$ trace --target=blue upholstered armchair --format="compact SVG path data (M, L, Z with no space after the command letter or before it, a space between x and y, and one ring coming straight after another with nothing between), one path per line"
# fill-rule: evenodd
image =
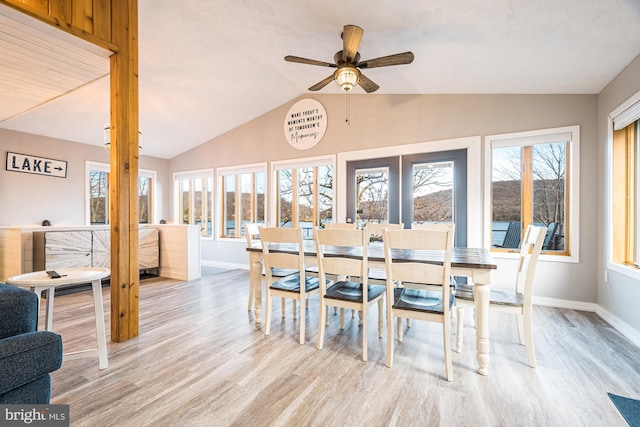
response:
M0 284L0 404L48 404L50 400L50 373L60 368L62 361L62 341L60 336L54 333L46 331L37 331L37 298L35 294L27 290L11 286Z

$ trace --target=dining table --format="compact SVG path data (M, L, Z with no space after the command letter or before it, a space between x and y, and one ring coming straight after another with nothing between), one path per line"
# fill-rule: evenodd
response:
M489 312L490 290L492 272L498 269L489 249L483 248L454 247L452 253L451 272L452 276L466 277L472 280L476 314L476 345L478 368L478 373L482 375L489 375L490 348L489 335ZM249 255L250 267L250 285L253 290L255 298L254 306L255 321L258 326L262 323L262 247L259 240L246 248ZM390 253L395 261L418 261L428 263L443 264L443 251L397 250ZM384 248L382 242L372 242L368 249L368 264L371 269L385 269L385 264ZM306 267L317 265L315 240L303 240L303 246ZM331 256L362 257L362 253L354 249L329 247L324 250L324 256ZM300 253L296 244L279 244L270 246L270 251L288 253Z

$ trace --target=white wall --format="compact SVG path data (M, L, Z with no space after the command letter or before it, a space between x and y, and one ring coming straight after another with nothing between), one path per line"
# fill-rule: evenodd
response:
M63 178L7 171L4 163L0 170L0 226L19 226L40 225L44 219L50 220L52 224L74 226L85 224L86 180L85 161L109 163L109 155L102 147L77 143L8 130L0 129L0 152L2 156L2 162L6 162L6 152L12 152L65 161L67 162L67 177ZM169 162L165 160L141 155L138 167L157 171L158 177L156 192L158 198L155 222L170 215L169 200L172 178L168 172Z
M606 185L608 177L607 160L608 134L609 120L608 115L633 95L640 91L640 55L624 69L600 94L598 98L598 160L597 168L598 176L597 187L598 203L598 219L597 224L598 246L597 295L600 314L618 329L622 331L640 345L640 312L639 308L640 300L640 275L629 270L627 274L607 268L610 255L606 249L607 243L611 237L608 227L606 211L608 207ZM609 279L605 282L605 270Z
M284 138L283 123L287 111L296 99L225 134L171 160L170 167L173 172L318 156L361 150L473 136L483 137L487 135L579 125L581 137L580 158L581 165L580 232L580 259L578 263L542 261L536 279L536 295L540 301L575 308L596 309L597 236L589 231L597 228L597 192L592 190L598 187L598 176L594 172L598 164L597 117L597 95L351 95L350 124L345 123L345 95L309 94L324 105L328 116L328 128L322 141L312 149L301 151L291 148ZM248 264L243 242L215 241L202 241L203 264L231 265L240 262ZM496 286L503 286L512 280L515 267L512 260L498 259L499 268L494 277ZM468 206L468 213L481 215L484 210L481 202ZM476 175L468 178L482 183L482 168L476 168ZM472 158L468 162L482 162L481 158Z

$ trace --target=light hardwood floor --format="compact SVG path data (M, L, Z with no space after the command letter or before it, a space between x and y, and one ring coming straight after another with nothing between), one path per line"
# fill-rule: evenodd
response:
M108 343L109 369L99 371L97 358L68 361L52 375L52 404L70 404L71 426L390 426L623 426L627 425L608 397L607 392L640 399L640 350L593 313L538 307L534 311L534 331L538 368L528 367L526 349L518 344L515 318L501 313L491 313L491 372L487 378L476 373L475 336L469 309L464 328L464 353L453 352L454 382L444 380L441 325L415 321L396 348L394 368L384 366L386 342L376 336L376 319L370 319L369 362L361 361L361 331L357 319L347 318L345 329L340 332L338 316L331 315L323 350L316 350L318 299L311 299L305 345L298 345L297 322L292 319L290 302L286 319L280 320L280 304L275 304L271 335L266 338L246 309L249 275L247 271L235 270L184 283L156 278L141 281L139 337L122 343ZM90 292L56 296L54 330L62 335L66 352L94 346L95 334ZM105 314L109 322L109 290L105 287Z

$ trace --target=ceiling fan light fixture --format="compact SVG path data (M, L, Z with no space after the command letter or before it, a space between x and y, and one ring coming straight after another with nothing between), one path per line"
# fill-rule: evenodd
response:
M357 68L351 67L343 67L335 71L334 75L334 79L337 84L341 87L342 91L347 92L351 91L353 87L357 85L359 81L360 76L360 72Z

